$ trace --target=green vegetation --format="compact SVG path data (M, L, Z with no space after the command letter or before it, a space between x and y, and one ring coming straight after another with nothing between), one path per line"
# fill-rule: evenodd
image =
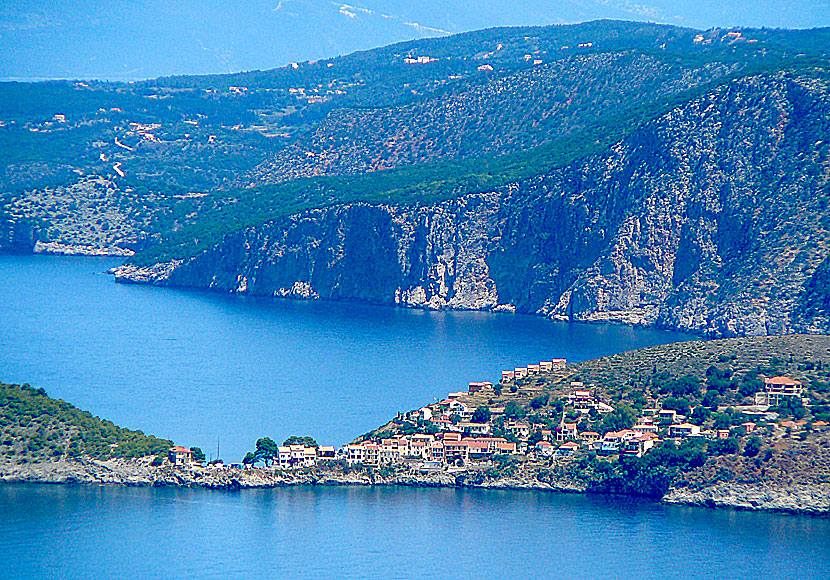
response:
M307 447L318 448L319 446L317 442L313 437L307 436L290 436L283 442L283 446L300 445Z
M165 454L173 442L146 435L140 431L126 429L81 410L61 400L49 397L43 389L35 389L27 384L19 385L0 383L0 452L8 460L16 462L39 462L59 459L63 457L78 458L83 456L95 459L107 459L115 457L131 458Z
M191 256L211 246L226 235L307 209L357 201L409 205L430 204L467 193L492 190L560 168L601 150L635 132L657 116L737 78L758 74L824 75L830 36L825 29L805 31L743 30L745 38L735 42L719 30L703 32L704 43L693 40L699 31L644 23L601 21L571 26L499 28L390 46L291 68L223 75L164 78L129 84L96 82L0 83L0 164L13 169L0 176L0 217L37 223L37 239L89 244L116 243L136 249L139 264ZM116 232L105 235L96 227L98 218L69 205L45 203L54 189L70 187L90 176L111 177L121 214L115 215ZM404 56L423 53L438 59L425 67L404 64ZM524 55L542 55L540 66ZM478 70L484 62L494 70Z

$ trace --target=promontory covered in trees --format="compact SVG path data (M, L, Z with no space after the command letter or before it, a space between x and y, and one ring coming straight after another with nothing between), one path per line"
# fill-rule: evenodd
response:
M292 485L403 485L541 489L577 492L641 495L676 503L827 514L830 509L830 339L822 334L686 342L647 348L544 370L531 363L525 376L506 378L497 384L476 383L437 402L399 414L384 425L339 448L303 435L289 438L281 445L264 433L241 464L227 465L216 459L205 466L205 454L197 447L184 447L111 424L28 385L0 385L0 481L22 481L201 486L230 489Z
M66 82L0 84L0 248L9 251L124 255L129 263L115 272L119 281L205 288L256 295L360 301L418 307L517 311L573 321L614 321L687 330L713 336L830 332L830 246L828 242L828 179L830 175L829 30L714 29L705 31L641 23L599 21L571 26L494 29L404 43L338 58L230 75L163 78L132 83Z

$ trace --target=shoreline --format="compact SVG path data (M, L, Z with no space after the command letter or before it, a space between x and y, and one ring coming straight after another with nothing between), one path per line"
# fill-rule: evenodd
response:
M0 484L71 485L89 485L131 487L178 487L233 491L248 489L270 489L299 486L364 487L400 487L478 489L510 491L537 491L641 498L668 505L825 517L830 517L830 483L775 485L723 482L695 490L684 487L673 487L662 497L588 491L586 483L570 478L556 476L547 470L549 482L536 478L544 471L530 469L518 475L473 481L468 478L472 471L452 473L445 471L396 473L384 476L368 470L351 470L346 473L333 469L312 469L289 471L268 468L246 469L231 468L213 469L198 466L180 467L157 467L151 465L152 457L129 460L119 459L103 461L89 459L32 464L0 464Z

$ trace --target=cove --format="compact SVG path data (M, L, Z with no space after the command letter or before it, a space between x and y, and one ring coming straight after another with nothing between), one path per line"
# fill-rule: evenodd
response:
M307 302L116 284L104 272L120 261L101 258L3 255L0 264L0 381L28 382L103 418L190 446L199 446L215 457L217 440L224 460L238 462L259 436L268 436L280 441L293 434L314 436L319 442L340 445L388 420L397 412L414 408L464 388L470 380L498 380L501 369L558 357L583 360L636 348L694 338L677 332L619 326L560 323L533 316L479 312L438 312L320 301Z

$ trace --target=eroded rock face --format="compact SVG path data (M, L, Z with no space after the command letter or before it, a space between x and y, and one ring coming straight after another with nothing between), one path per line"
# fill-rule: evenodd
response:
M829 331L830 289L827 285L830 219L827 208L830 197L830 90L813 78L761 77L741 79L677 108L639 130L607 152L493 192L475 194L426 207L353 204L313 210L229 236L213 249L151 277L154 283L207 288L258 295L362 301L415 307L518 311L577 321L611 321L679 329L715 336L753 335Z

